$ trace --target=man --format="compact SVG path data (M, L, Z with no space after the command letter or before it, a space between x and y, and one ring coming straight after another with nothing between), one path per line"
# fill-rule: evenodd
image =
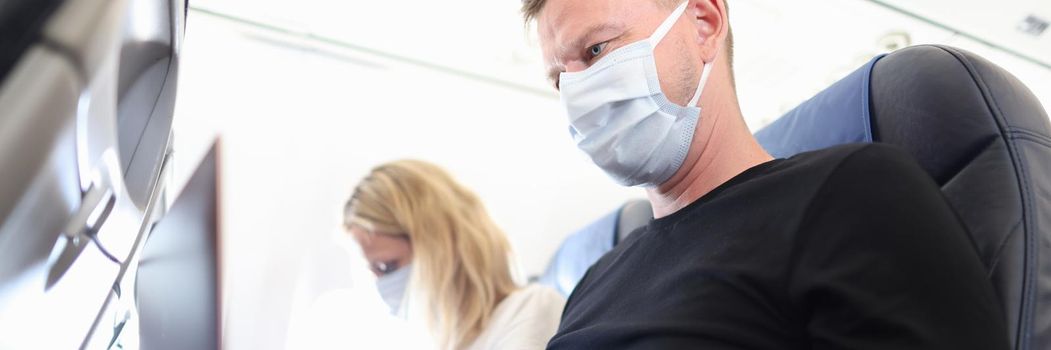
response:
M524 0L523 10L528 22L534 19L551 79L568 112L573 138L596 164L622 185L645 187L656 218L594 264L568 299L559 330L547 346L551 349L1007 349L1007 333L1003 314L970 239L930 178L907 154L885 145L848 145L774 161L752 137L741 116L731 72L731 34L724 0Z

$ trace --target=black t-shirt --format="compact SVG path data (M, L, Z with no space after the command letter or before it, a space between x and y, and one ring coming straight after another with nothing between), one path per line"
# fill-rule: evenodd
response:
M686 207L639 229L593 265L568 299L559 329L547 349L1006 349L1008 345L1005 320L974 245L932 180L906 153L889 146L872 144L841 146L765 163L747 170Z

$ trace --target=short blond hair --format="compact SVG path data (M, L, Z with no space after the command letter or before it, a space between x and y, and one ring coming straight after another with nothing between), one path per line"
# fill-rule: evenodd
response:
M505 235L490 218L481 201L474 193L458 183L443 169L433 164L417 160L400 160L377 166L359 183L345 206L344 221L346 228L357 226L367 230L408 236L413 250L413 273L410 284L422 299L431 329L443 349L458 349L467 347L476 339L490 320L497 305L517 288L511 276L510 247Z
M522 5L520 10L526 23L530 23L536 19L546 2L546 0L522 0ZM732 29L728 23L727 28L727 35L726 42L728 62L731 68L733 67L733 55L734 45ZM654 0L665 6L674 6L679 4L684 0ZM728 18L729 16L729 12L728 3L724 0L724 6Z

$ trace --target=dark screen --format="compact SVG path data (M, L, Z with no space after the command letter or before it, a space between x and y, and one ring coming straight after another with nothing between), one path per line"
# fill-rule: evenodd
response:
M216 349L220 347L219 321L220 317L219 298L217 202L216 182L217 178L216 149L212 147L168 212L155 226L144 246L136 280L136 302L139 312L141 348L146 350L165 349Z

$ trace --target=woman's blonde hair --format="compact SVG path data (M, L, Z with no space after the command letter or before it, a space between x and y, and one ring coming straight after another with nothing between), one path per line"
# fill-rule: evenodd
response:
M512 278L509 259L510 249L505 236L490 218L478 197L472 192L459 184L443 169L433 164L416 160L401 160L384 164L375 168L359 183L345 207L345 226L359 226L368 231L407 235L412 245L413 255L413 275L409 286L418 293L428 313L429 326L443 349L457 349L467 347L476 339L490 319L499 302L517 288Z

